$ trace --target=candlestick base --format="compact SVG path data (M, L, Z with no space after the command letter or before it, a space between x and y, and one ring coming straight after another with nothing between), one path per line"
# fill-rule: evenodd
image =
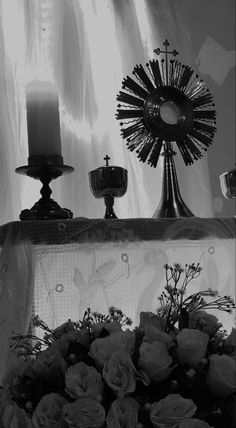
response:
M23 175L27 175L35 179L39 179L43 184L42 188L40 192L42 196L34 205L31 209L28 209L21 211L19 218L24 221L27 220L38 220L61 219L70 219L73 217L73 213L69 209L65 208L61 208L50 196L52 192L49 186L49 183L60 176L73 172L75 168L62 164L55 165L45 164L40 165L29 165L16 168L15 172Z
M65 208L61 208L51 197L47 204L43 203L42 198L30 209L26 209L21 211L19 218L23 221L37 220L41 220L64 219L69 219L73 218L73 214L70 210Z

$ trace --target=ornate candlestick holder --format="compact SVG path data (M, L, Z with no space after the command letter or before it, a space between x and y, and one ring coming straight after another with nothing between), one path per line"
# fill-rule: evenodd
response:
M73 213L68 209L60 207L50 196L52 192L49 186L51 181L63 175L74 172L74 168L63 164L63 157L58 155L54 156L55 155L40 155L38 156L32 156L28 158L28 165L16 168L15 172L19 174L26 175L38 180L40 180L43 185L40 192L42 196L36 204L30 209L23 210L19 216L20 220L38 220L61 219L69 219L73 217Z
M127 170L121 167L115 166L109 166L108 162L110 158L107 154L104 158L106 165L89 172L89 179L90 187L91 191L95 198L104 198L106 209L104 219L117 219L116 215L113 208L114 202L114 197L122 197L126 193L128 180L127 179L128 174Z

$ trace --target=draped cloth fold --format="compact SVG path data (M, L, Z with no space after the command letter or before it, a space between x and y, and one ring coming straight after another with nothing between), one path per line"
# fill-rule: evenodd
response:
M30 240L24 240L20 230L16 228L13 223L13 227L8 230L4 240L5 242L1 252L0 261L0 335L1 339L0 350L0 375L1 383L3 375L7 370L14 358L14 354L10 352L10 338L14 333L21 334L26 334L28 330L32 309L34 293L34 266L32 258L33 257Z

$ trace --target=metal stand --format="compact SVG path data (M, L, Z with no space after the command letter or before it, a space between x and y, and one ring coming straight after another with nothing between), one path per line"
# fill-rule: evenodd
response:
M52 191L49 185L51 181L63 175L74 172L74 168L63 164L62 156L59 156L55 161L55 157L45 156L32 156L29 160L29 165L16 168L16 173L29 176L42 182L43 186L40 192L42 196L39 200L32 208L21 211L19 218L24 221L27 220L38 220L61 219L70 219L73 217L73 213L69 209L60 207L57 202L50 198Z
M172 146L170 142L166 142L164 145L164 151L162 154L164 157L164 169L162 185L162 194L161 199L157 208L152 218L167 218L190 217L194 217L193 213L189 209L184 202L181 196L178 183L174 160L173 156L177 153L172 150Z

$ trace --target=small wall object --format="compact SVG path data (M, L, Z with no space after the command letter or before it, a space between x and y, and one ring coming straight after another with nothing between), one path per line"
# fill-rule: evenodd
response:
M223 196L227 199L235 199L236 197L236 167L220 175L220 183L221 189Z

